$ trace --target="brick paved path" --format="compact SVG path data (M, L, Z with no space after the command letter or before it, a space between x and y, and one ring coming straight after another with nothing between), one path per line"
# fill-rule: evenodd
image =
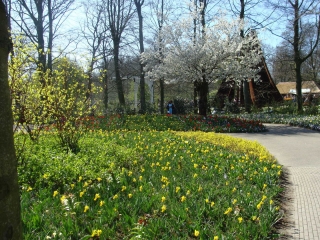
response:
M265 124L270 132L262 133L239 133L229 135L244 138L250 140L256 140L268 149L276 158L280 164L284 165L289 174L289 180L291 184L289 193L291 200L287 200L287 208L285 212L285 216L291 224L288 224L287 229L282 230L286 235L285 239L304 240L320 240L320 132L290 126L275 124Z

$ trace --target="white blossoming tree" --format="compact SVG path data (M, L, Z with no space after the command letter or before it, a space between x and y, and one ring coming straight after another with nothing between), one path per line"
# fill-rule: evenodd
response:
M208 85L218 80L231 79L237 82L252 79L258 79L258 74L259 70L257 66L261 59L261 55L258 38L255 33L249 33L244 39L240 35L240 30L243 27L241 22L229 20L224 17L218 18L208 26L198 26L195 33L194 23L194 19L201 20L201 15L198 11L188 18L180 20L175 24L167 27L162 31L163 35L158 39L162 39L159 46L155 49L161 49L161 53L157 50L147 50L142 55L142 59L146 65L145 70L147 75L154 79L159 79L164 78L166 82L179 82L184 81L194 83L195 89L198 94L198 102L199 114L205 116L207 112L207 105Z

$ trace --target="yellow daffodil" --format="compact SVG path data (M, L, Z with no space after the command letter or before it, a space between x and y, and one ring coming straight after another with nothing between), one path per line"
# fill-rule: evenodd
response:
M104 204L106 204L104 203L106 202L101 200L99 204L101 208Z
M226 215L227 215L232 212L232 208L230 207L223 213Z
M125 191L127 187L126 186L122 186L122 187L121 191Z
M102 234L102 230L93 230L92 233L91 237L98 237Z
M199 236L200 232L196 230L194 232L194 236L197 237Z
M132 198L133 195L130 193L128 194L128 198Z
M186 197L184 196L181 197L181 202L184 202L186 199Z
M54 191L53 196L54 197L58 195L60 193L57 191L58 190Z
M89 210L89 206L87 204L84 208L84 213L88 211Z
M166 197L162 196L161 201L162 202L164 202L166 199Z
M100 195L98 194L99 193L95 194L94 202L95 201L100 198Z
M161 208L161 212L165 212L167 208L166 209L166 205L163 205Z
M238 217L238 222L241 223L243 222L243 218L242 217Z
M113 201L114 200L118 198L118 195L116 193L113 197Z
M219 240L219 237L218 236L214 236L213 240Z
M176 187L176 192L177 194L180 190L180 187Z

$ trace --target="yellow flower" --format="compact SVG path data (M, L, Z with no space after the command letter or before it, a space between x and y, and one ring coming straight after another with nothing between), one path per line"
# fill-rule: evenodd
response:
M256 216L252 216L252 220L254 221L258 218Z
M198 192L201 192L203 189L201 186L198 188Z
M91 237L95 237L95 236L99 237L102 233L102 230L93 230L92 233Z
M216 204L214 202L211 202L211 207L212 207Z
M60 199L61 203L64 204L65 204L66 196L64 195L62 195Z
M214 236L214 239L212 240L219 240L219 237L218 236Z
M193 176L193 178L197 178L198 176L198 174L196 172Z
M82 176L79 176L78 182L79 182L83 179Z
M89 206L86 205L84 208L84 212L87 212L89 210Z
M236 190L235 186L232 191L233 192L237 191Z
M194 236L197 237L199 236L200 232L196 230L194 232Z
M122 186L122 187L121 191L125 191L126 190L126 186Z
M161 208L161 212L165 212L167 208L166 209L166 205L163 205Z
M180 187L176 187L176 192L177 194L180 190Z
M132 178L134 179L131 181L136 182L136 178Z
M271 205L275 202L273 200L270 200L270 205Z
M58 191L54 191L53 196L53 197L57 196L59 192Z
M45 173L43 176L44 179L48 179L49 175Z
M267 200L267 196L263 195L262 200L263 202L266 198Z
M103 179L99 177L97 178L98 182L99 182Z
M128 194L128 198L132 198L133 195L130 193Z
M163 196L162 195L161 202L163 202L167 199Z
M257 206L258 211L261 207L263 203L262 201L258 204L257 205Z
M188 190L186 194L186 195L190 195L190 190Z
M232 210L232 208L230 207L223 213L226 215L228 215Z
M141 176L139 176L139 180L142 181L143 177Z
M116 193L113 197L113 201L114 200L118 198L118 195Z
M198 168L198 164L194 163L194 168Z
M128 176L131 176L133 172L131 171L129 171L128 174Z
M84 195L85 191L81 191L83 192L80 192L80 197L82 197Z
M181 197L181 202L184 202L186 199L186 197L184 196Z
M204 202L209 203L209 199L208 198L204 200L206 201Z
M242 217L238 217L238 222L241 223L242 223L243 219Z
M263 187L263 191L267 186L267 184L264 184Z
M94 202L95 201L99 198L100 198L100 195L98 194L99 193L95 194Z
M232 203L234 204L237 203L237 199L234 199Z
M100 205L101 208L105 203L106 202L101 200L99 205Z
M70 185L72 189L74 188L75 184L72 184Z
M28 192L34 190L29 186L27 190ZM54 196L55 196L55 195L54 194Z
M85 182L83 186L83 187L87 187L89 185L88 182Z
M143 186L140 186L139 189L141 192L143 190Z
M265 166L263 169L264 172L267 172L268 170L267 166L266 168Z

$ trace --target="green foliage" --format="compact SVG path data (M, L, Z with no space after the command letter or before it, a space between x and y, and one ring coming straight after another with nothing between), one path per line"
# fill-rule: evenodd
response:
M9 83L11 91L12 107L14 120L15 130L20 130L28 134L33 141L37 141L44 125L48 123L48 119L42 101L44 97L43 92L39 91L42 87L42 83L38 79L39 74L34 70L36 59L35 61L36 48L32 45L25 43L23 38L17 37L14 41L14 52L10 54L9 67Z
M82 123L83 118L91 114L96 106L91 103L87 96L87 86L86 88L87 76L81 67L66 58L57 59L54 63L54 67L53 71L42 72L34 68L36 61L34 57L36 50L35 46L23 44L23 38L15 38L15 52L10 56L9 75L9 81L11 89L12 105L16 129L28 134L33 141L38 141L41 131L49 126L53 131L57 131L57 139L61 145L67 150L75 153L79 151L79 140L87 126ZM93 86L93 93L100 92L99 88Z
M221 146L226 143L222 136L218 146L206 140L202 142L189 138L178 136L171 131L157 132L116 131L110 132L99 131L88 133L80 142L80 150L79 154L67 153L57 146L51 133L41 137L38 145L31 142L24 160L24 165L19 168L20 179L22 188L22 211L25 239L45 239L49 236L53 239L135 239L190 239L194 238L211 239L216 235L221 239L269 239L272 235L271 231L274 224L281 216L276 198L280 191L279 182L281 167L271 158L262 152L259 156L232 151ZM245 149L248 144L243 145Z
M98 117L94 118L95 117L90 118L90 124L93 129L98 128L109 131L118 130L150 131L164 131L169 129L177 131L197 131L199 130L209 132L259 132L267 130L259 121L249 121L235 117L221 116L208 116L206 119L201 116L191 115L168 115L170 116L162 115L122 115L118 114L116 115L111 115Z

